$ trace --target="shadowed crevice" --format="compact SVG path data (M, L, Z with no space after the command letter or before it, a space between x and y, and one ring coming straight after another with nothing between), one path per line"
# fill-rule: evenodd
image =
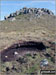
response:
M15 56L16 57L14 53L17 52L18 52L18 55L17 56L21 55L22 56L28 52L34 53L35 52L46 50L46 46L41 42L29 41L23 41L25 42L21 42L14 44L8 48L2 51L1 54L1 60L4 61L10 61L15 60Z

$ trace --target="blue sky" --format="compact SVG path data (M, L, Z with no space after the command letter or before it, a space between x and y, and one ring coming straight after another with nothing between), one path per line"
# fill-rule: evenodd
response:
M8 0L10 1L6 0L2 0L1 3L1 19L0 20L3 20L4 18L4 16L9 15L11 13L15 12L15 11L20 9L24 7L32 7L41 8L45 8L49 9L54 12L55 15L55 1L53 0L54 1L49 0L48 2L48 0L44 1L46 0L38 1L39 0L32 1L34 0L29 1L25 1L13 0Z

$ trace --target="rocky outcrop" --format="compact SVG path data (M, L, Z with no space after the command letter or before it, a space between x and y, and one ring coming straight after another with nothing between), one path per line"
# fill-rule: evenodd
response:
M33 14L37 16L37 17L41 15L47 14L50 15L54 15L53 12L45 8L29 8L25 7L19 10L14 13L12 13L9 15L4 17L5 20L11 18L12 18L18 15L25 14Z

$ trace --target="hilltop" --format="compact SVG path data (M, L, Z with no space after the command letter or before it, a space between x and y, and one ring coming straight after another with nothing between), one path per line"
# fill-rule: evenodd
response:
M12 13L9 15L4 17L5 20L8 19L15 17L19 15L26 14L24 15L28 14L33 18L37 17L41 17L40 16L45 14L46 16L46 14L50 15L54 15L55 14L51 11L45 8L29 8L25 7L21 9L16 11L17 12Z

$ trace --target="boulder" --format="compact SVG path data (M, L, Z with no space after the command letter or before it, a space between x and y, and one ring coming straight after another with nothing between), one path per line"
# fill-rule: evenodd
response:
M11 12L10 17L14 17L13 12L12 14Z
M16 11L16 16L19 15L19 11Z

